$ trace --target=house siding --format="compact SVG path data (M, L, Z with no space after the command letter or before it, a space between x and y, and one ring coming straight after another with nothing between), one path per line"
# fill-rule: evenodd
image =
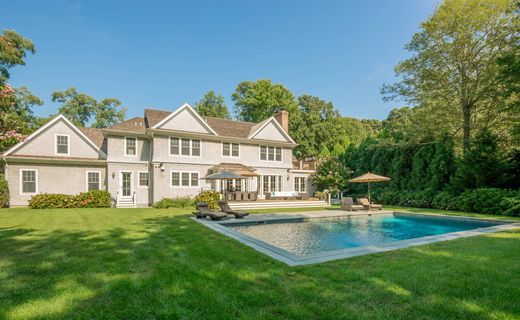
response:
M10 206L26 206L32 195L22 195L20 191L20 169L32 169L37 170L38 174L37 183L37 193L55 193L68 194L72 195L87 191L87 182L86 171L100 171L100 175L101 189L106 190L107 186L106 173L106 166L90 166L62 164L58 163L54 164L36 164L14 163L9 163L7 167L7 178L9 186L10 196Z

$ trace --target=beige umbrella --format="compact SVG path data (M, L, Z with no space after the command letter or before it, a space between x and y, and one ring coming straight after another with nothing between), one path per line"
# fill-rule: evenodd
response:
M368 193L369 207L371 202L370 193L370 182L379 182L388 181L391 179L388 177L377 175L369 172L367 173L362 175L358 177L354 178L348 181L355 183L368 183Z

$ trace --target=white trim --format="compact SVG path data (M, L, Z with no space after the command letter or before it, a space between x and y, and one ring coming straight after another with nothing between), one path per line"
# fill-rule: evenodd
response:
M134 172L130 170L119 170L119 186L118 190L120 194L120 197L132 197L134 192L135 192L134 175ZM122 173L129 173L131 174L130 183L130 196L123 196L122 183Z
M38 169L27 169L21 168L19 171L19 183L20 187L19 192L20 195L33 195L38 194L38 186L39 178ZM34 171L35 173L35 192L33 193L24 193L23 190L23 176L22 172L25 171Z
M170 180L169 184L170 188L201 188L200 183L200 172L196 171L187 171L171 170L170 173ZM187 186L182 185L182 174L184 173L188 173L189 175L189 185ZM173 173L179 173L179 186L175 185L175 187L172 183L172 177ZM197 185L195 186L192 185L192 179L191 175L194 173L198 174Z
M236 159L240 158L241 150L241 143L235 142L221 141L221 157L226 158L232 158ZM228 143L230 146L230 155L227 156L223 154L223 147L224 143ZM234 144L238 145L238 156L233 156L232 153L232 145Z
M285 181L284 177L286 177L282 174L262 174L264 175L260 175L260 184L261 188L259 190L259 194L264 195L265 195L264 190L264 177L269 177L274 176L276 177L275 182L275 186L279 181L280 183L280 191L274 190L270 190L266 192L284 192L284 187ZM271 189L271 179L268 179L268 188Z
M61 114L60 114L43 126L41 127L30 135L24 140L14 146L3 154L3 156L7 156L18 149L26 143L31 140L49 127L51 126L59 120L63 120L69 127L79 135L94 149L103 157L106 159L107 155L99 148L84 134L71 122L65 117Z
M66 134L55 134L54 145L55 143L55 155L60 156L70 156L70 145L71 147L70 140L70 135ZM63 136L67 137L67 153L58 153L58 136Z
M87 193L88 191L88 183L89 185L88 178L88 174L91 173L98 173L99 177L98 186L98 190L101 190L101 180L102 174L101 176L101 171L88 170L85 174L86 178L86 187L85 189Z
M125 157L138 157L138 139L137 137L125 136L124 139L124 153ZM133 155L127 154L127 139L134 139L135 141L135 154Z
M154 126L153 125L152 129L156 129L161 127L163 125L182 111L186 109L188 109L197 119L203 126L213 134L218 136L218 135L204 120L188 103L184 103L180 108L173 112L158 123Z
M262 130L270 123L274 123L274 126L281 131L282 135L292 143L296 144L296 143L285 131L274 117L273 116L269 118L260 126L260 127L248 136L248 139L252 139Z
M284 149L283 147L264 145L259 145L259 160L260 162L277 163L283 163L283 153ZM262 147L266 147L266 160L261 159L261 149ZM274 148L274 160L269 160L269 148ZM281 152L281 160L276 160L276 149L279 148L280 148Z
M150 184L150 175L149 171L138 171L137 178L137 187L140 188L148 188ZM140 184L141 179L140 178L140 174L142 173L146 173L148 176L148 185L145 186Z

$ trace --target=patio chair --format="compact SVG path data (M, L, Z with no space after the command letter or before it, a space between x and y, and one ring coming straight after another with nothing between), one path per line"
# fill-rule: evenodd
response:
M257 192L250 192L250 195L249 200L252 201L256 201L257 199Z
M209 217L213 220L219 220L228 216L225 212L219 212L211 211L208 204L205 202L197 202L196 205L198 212L193 212L193 213L197 218L198 219L202 218Z
M352 198L350 197L346 197L341 199L341 208L342 210L353 211L364 210L364 206L359 204L354 204L354 202Z
M300 194L300 200L308 200L309 198L309 194L307 192L303 192L301 193Z
M364 208L364 210L371 210L369 209L378 210L382 210L382 205L378 204L370 203L368 199L366 198L359 198L358 201Z
M232 192L228 192L226 195L227 201L233 201L234 199L234 193Z
M228 214L232 214L236 217L234 218L240 219L248 215L249 215L249 213L236 211L233 211L226 202L222 201L219 200L218 203L219 206L222 211Z

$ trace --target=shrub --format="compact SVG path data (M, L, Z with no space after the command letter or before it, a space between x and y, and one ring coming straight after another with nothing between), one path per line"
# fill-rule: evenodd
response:
M218 200L220 200L220 194L218 191L208 190L209 191L204 191L195 197L195 202L205 202L209 204L210 209L215 210L219 208L218 205Z
M29 207L35 209L60 208L106 208L111 206L111 198L109 192L101 190L93 190L88 192L84 192L77 195L55 194L39 194L32 197L29 202Z
M165 198L161 200L154 203L152 207L162 209L169 208L188 208L194 205L194 201L192 198L188 197L178 197L176 198Z
M456 210L457 202L457 197L446 191L444 191L436 195L432 202L432 207L437 209L446 210Z
M323 192L319 191L315 193L315 197L320 200L324 200L326 199L326 195L325 192Z
M510 193L508 190L495 188L480 188L478 189L466 190L458 197L455 210L500 215L509 208L501 206L505 204L503 201Z
M8 182L7 182L2 174L0 174L0 208L6 207L8 205L9 199L9 195Z

